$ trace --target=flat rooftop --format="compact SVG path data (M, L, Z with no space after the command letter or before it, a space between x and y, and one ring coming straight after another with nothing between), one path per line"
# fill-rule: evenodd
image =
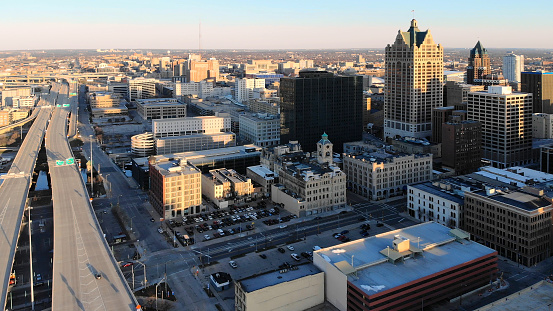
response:
M247 168L252 171L254 173L268 180L272 180L278 175L274 173L274 172L262 165L258 165L254 166L251 166Z
M184 158L191 163L195 164L197 163L201 163L205 160L211 160L215 161L219 159L226 159L242 157L247 156L260 156L261 152L261 148L252 144L248 145L223 148L212 149L199 151L192 151L179 153L160 155L153 156L157 162L161 161L165 159ZM147 161L148 157L145 157L146 161Z
M272 271L265 273L248 277L237 281L241 283L243 289L247 292L252 292L260 289L295 280L306 276L313 275L323 272L311 263L306 263L308 264L298 265L296 270L292 270L288 269L288 271L284 273L280 273L280 270Z
M353 262L353 268L357 269L357 279L349 275L348 280L369 295L382 291L391 289L416 280L454 267L496 252L494 250L470 240L456 239L449 228L434 222L427 222L421 224L334 246L314 252L314 256L320 256L341 271L352 271L351 267L346 267ZM423 250L423 255L418 255L414 258L409 258L404 261L399 260L392 264L384 254L389 246L393 251L393 242L397 234L404 239L410 239L410 246Z
M431 194L439 196L447 200L463 205L464 203L464 198L462 198L462 197L449 192L442 189L433 185L432 182L425 182L423 183L416 184L412 185L409 185L412 187Z
M549 305L553 304L553 284L546 281L541 281L527 288L526 288L507 297L502 298L476 310L477 311L511 311L528 310L545 311L550 310Z
M474 192L475 194L486 197L493 200L513 206L526 211L533 211L540 208L551 207L553 204L544 198L531 194L517 191L503 192L497 192L491 195L487 195L485 189L480 191Z

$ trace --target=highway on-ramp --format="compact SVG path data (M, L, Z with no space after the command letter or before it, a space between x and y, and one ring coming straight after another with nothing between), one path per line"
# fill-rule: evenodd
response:
M4 308L8 291L9 278L11 271L21 226L22 218L25 208L29 190L32 179L32 175L51 111L51 107L39 107L39 112L23 143L18 152L7 175L3 176L3 180L0 190L0 283L0 306Z
M55 108L46 136L46 146L52 184L52 195L54 210L54 246L53 271L52 310L135 310L137 303L108 247L91 206L86 188L76 164L67 163L73 156L67 141L67 117L71 107L65 107ZM65 98L62 103L69 103L69 99ZM77 104L72 99L71 104Z

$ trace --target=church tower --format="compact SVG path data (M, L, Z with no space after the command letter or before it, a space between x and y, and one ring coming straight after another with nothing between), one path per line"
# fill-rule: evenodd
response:
M317 143L317 160L319 164L327 163L329 164L333 164L333 145L328 139L328 135L324 132L320 139Z

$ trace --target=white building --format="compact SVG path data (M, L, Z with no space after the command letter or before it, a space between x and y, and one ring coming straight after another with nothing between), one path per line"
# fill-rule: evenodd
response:
M280 118L276 116L258 113L260 114L244 114L239 116L239 136L250 143L262 147L274 146L280 144Z
M32 94L32 89L29 87L25 87L23 88L13 88L5 89L1 92L2 98L2 106L4 107L13 105L12 100L15 97L27 96L31 96Z
M521 82L521 74L524 70L524 56L522 55L509 54L509 55L503 57L503 75L506 80L512 81Z
M158 81L154 79L137 78L129 81L129 93L130 100L143 99L154 98L156 95L156 84Z
M199 82L175 83L174 88L174 96L178 99L183 100L185 96L194 96L200 98L206 98L212 96L214 92L213 81L203 80Z
M242 201L247 198L251 198L254 193L253 185L251 179L243 176L232 169L221 168L212 170L205 174L202 174L202 194L208 198L214 203L223 208L228 206L228 202Z
M246 102L251 99L253 99L253 95L254 89L260 88L263 89L265 88L265 79L252 79L244 78L242 79L237 79L235 87L235 98L238 102L243 103L241 102Z
M382 151L359 154L346 154L343 159L343 168L348 180L347 182L348 188L353 192L373 200L379 200L403 194L404 187L409 184L431 180L433 171L432 162L432 154L408 154L392 155Z
M553 119L551 114L539 113L534 113L532 116L532 137L540 139L549 139L553 138Z
M445 226L454 227L463 227L463 221L464 192L475 190L468 185L456 182L452 179L445 179L440 181L419 183L407 186L408 200L408 210L410 216L420 220L421 222L434 221Z
M231 117L203 116L199 117L192 117L172 119L154 120L152 122L152 131L155 138L164 137L182 136L198 134L212 134L230 132L231 124Z
M250 178L257 183L263 187L263 191L265 196L269 196L271 191L271 187L275 182L278 177L275 173L266 167L262 165L253 166L247 167L247 171L246 176Z
M489 86L487 91L472 92L468 93L467 118L471 120L480 121L482 125L482 142L483 158L488 161L495 167L501 168L529 164L532 160L532 94L526 93L512 92L511 87L501 86Z
M16 97L12 97L12 102L13 108L31 108L35 106L36 101L36 97L34 96L18 96Z

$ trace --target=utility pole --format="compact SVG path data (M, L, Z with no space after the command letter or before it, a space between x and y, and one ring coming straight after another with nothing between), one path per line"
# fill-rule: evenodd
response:
M32 250L31 227L32 223L31 218L31 211L29 206L28 213L28 222L29 246L30 266L31 292L31 306L33 311L35 310L34 305L34 278L33 265Z
M93 184L94 186L93 167L93 157L92 140L93 135L90 135L90 158L91 176L91 196L90 200L92 201L92 198L94 197Z
M132 277L132 283L133 293L135 289L135 280L134 269L134 265L135 264L131 265Z

